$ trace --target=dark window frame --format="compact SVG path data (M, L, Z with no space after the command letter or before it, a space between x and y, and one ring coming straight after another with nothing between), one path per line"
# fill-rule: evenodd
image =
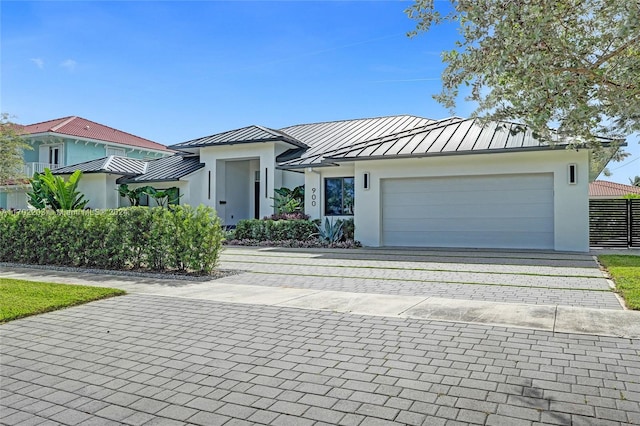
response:
M355 178L352 176L344 176L342 177L328 177L324 178L324 183L323 187L324 191L324 216L354 216L355 202ZM340 191L339 197L340 205L337 209L336 206L330 206L329 204L332 199L330 196L330 190L328 190L329 181L339 181ZM349 189L349 186L352 192L350 196L345 197L345 188ZM345 199L351 198L351 205L345 203ZM351 180L350 185L344 185L347 178Z

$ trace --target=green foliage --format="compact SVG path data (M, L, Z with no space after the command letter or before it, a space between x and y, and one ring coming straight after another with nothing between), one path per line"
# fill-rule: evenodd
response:
M597 258L606 268L615 282L617 290L623 297L628 308L634 310L640 310L640 256L624 255L602 255Z
M90 200L84 200L84 195L77 191L77 187L82 174L81 170L76 170L66 182L61 176L53 175L50 169L46 168L43 174L35 174L30 181L32 186L32 191L27 194L29 198L28 202L37 209L42 209L49 206L53 211L64 210L72 210L83 209Z
M127 198L131 206L139 206L142 195L147 195L153 198L158 206L163 207L170 205L175 205L179 204L179 189L176 187L169 188L165 190L160 190L156 189L151 186L146 186L130 189L127 184L121 184L117 190L120 196Z
M21 134L20 127L9 120L9 115L3 112L0 116L0 185L9 184L19 180L28 178L24 174L24 160L23 151L33 149L30 145L26 143Z
M284 187L274 190L275 194L272 198L274 201L274 207L277 214L289 214L304 211L304 185L300 185L292 190L288 188Z
M140 200L143 194L145 194L148 187L146 186L130 189L127 184L121 184L117 190L120 196L128 199L130 206L140 206Z
M55 212L48 210L9 212L0 212L0 261L37 264L65 265L113 269L132 268L146 268L159 271L166 270L179 270L210 274L217 265L224 235L219 219L212 208L201 206L195 208L186 205L167 208L131 207L117 210L75 211Z
M354 219L352 218L348 218L350 219L342 220L343 226L344 239L347 240L355 240L355 226Z
M443 91L434 98L447 107L454 108L461 86L471 87L468 99L478 104L475 114L491 119L518 120L530 126L539 137L551 141L558 137L575 137L593 147L599 147L598 134L618 139L640 131L640 79L637 74L640 67L640 9L636 1L584 0L532 0L524 2L508 0L476 1L449 0L453 7L451 13L441 14L434 0L418 0L407 10L408 16L418 22L414 35L447 21L459 23L461 38L451 50L442 53L442 59L447 65L442 77ZM550 131L548 126L559 123L557 135Z
M640 176L636 176L632 179L633 178L629 178L630 184L633 186L640 187Z
M620 198L627 199L640 199L640 194L627 194L623 196Z
M275 220L267 219L263 220L255 219L250 219L246 220L241 220L237 223L235 231L235 238L239 240L248 239L261 241L270 240L274 241L289 240L289 239L302 241L310 239L311 235L317 231L314 222L307 220Z
M329 218L325 218L325 221L323 226L319 224L316 227L318 232L317 234L320 240L325 241L329 243L336 243L342 239L344 234L343 230L344 222L340 220L334 222L333 220L329 221Z
M125 292L117 289L87 286L59 284L0 278L0 323L28 316L51 311L100 299L124 294Z

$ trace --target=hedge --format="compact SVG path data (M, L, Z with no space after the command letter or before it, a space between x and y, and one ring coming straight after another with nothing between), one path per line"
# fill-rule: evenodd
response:
M22 211L14 213L5 211L0 212L0 261L33 264L93 267L111 269L136 268L147 268L155 271L174 270L211 274L217 265L224 235L219 219L212 208L203 206L195 208L184 205L165 208L132 207L114 210L80 210L55 212L48 210Z
M311 234L316 234L318 231L314 223L309 220L294 220L248 219L238 221L235 230L235 239L240 240L258 240L262 241L269 240L273 241L292 240L304 241L313 238Z

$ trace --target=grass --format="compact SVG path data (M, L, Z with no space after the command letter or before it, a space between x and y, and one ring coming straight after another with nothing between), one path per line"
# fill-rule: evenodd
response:
M602 255L597 257L601 264L606 267L609 273L615 282L619 292L624 299L628 308L635 310L640 310L640 256L624 255Z
M124 294L125 292L117 289L109 288L73 285L59 284L0 278L0 323L32 315L38 314L105 298Z

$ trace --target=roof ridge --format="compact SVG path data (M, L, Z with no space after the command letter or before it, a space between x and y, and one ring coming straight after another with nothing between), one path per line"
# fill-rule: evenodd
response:
M54 119L46 120L34 123L24 124L20 124L20 126L25 127L30 126L34 126L41 125L47 123L54 122L62 120L66 120L73 117L74 116L64 116L66 117L62 117Z
M457 117L450 117L427 124L408 129L371 139L359 142L354 144L329 151L322 155L331 158L331 154L335 155L341 151L349 151L355 149L363 148L363 149L376 144L384 143L387 139L415 132L417 134L423 131L430 131L451 125L455 123L460 123L465 121L474 120L470 118L465 119Z
M118 132L124 134L150 142L154 144L161 145L165 147L166 149L166 145L151 140L122 130L117 129L113 127L103 124L81 117L77 116L73 118L78 118L100 126L105 127L114 131L114 132ZM111 142L114 143L119 143L117 142Z
M103 169L107 170L109 166L115 156L113 155L111 155L107 157L107 159L103 165Z
M350 121L359 121L377 119L385 118L402 117L411 117L429 120L432 121L439 121L433 119L419 116L411 114L397 114L393 115L381 116L373 117L369 117L349 119L335 120L329 120L317 122L309 123L300 123L280 128L279 130L283 131L283 129L307 125L312 125L332 123L338 123Z
M79 117L75 116L70 116L65 120L58 124L50 128L49 131L55 132L56 131L63 126L68 124Z

